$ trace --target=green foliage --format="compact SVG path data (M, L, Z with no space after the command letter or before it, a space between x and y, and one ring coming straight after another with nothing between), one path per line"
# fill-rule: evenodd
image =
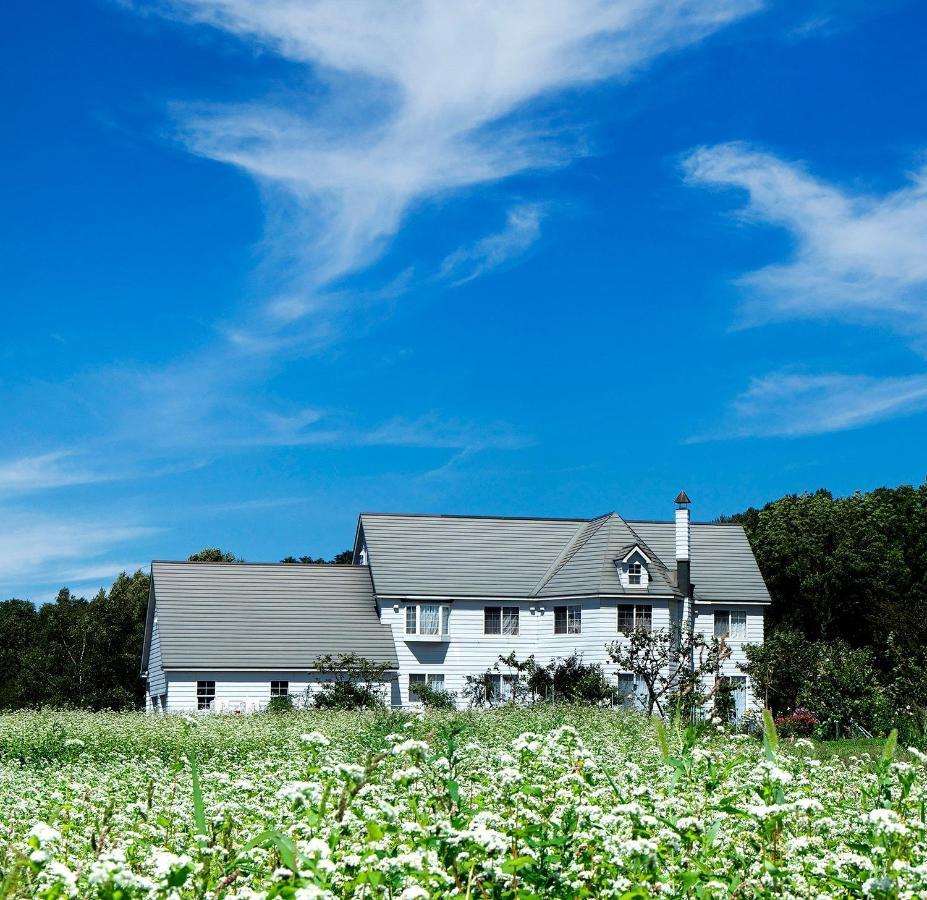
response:
M236 557L231 553L224 552L219 548L205 548L200 551L192 554L188 557L188 561L197 562L241 562L244 561Z
M37 608L27 601L11 600L0 603L0 708L19 708L44 705L84 707L94 709L131 709L142 705L144 687L139 674L150 578L139 570L134 575L120 574L108 592L102 590L90 600L75 596L66 588L61 590L54 601Z
M425 683L416 684L415 691L419 701L427 709L451 711L456 710L456 694L437 688L427 682Z
M320 557L316 558L306 555L298 557L288 556L281 560L282 563L289 564L314 564L337 565L350 565L353 561L353 550L347 550L337 554L331 559L327 559Z
M371 660L354 653L320 656L315 660L314 667L319 675L327 679L321 683L320 688L311 696L314 707L321 709L382 709L385 705L385 686L390 679L391 664Z
M294 710L294 705L293 698L289 695L275 696L271 698L266 708L267 713L284 713Z

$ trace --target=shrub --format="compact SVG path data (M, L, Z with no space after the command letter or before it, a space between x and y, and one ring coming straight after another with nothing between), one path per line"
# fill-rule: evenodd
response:
M371 660L356 654L348 654L319 656L316 660L314 666L319 675L334 676L333 680L326 681L312 697L313 706L322 709L374 709L384 707L384 686L389 679L390 664Z
M775 723L778 733L784 737L811 737L817 731L819 722L809 710L802 708L797 708L789 715L777 717Z
M270 713L282 713L292 711L294 706L292 696L286 695L284 696L275 696L270 699L266 711Z
M426 683L416 685L415 692L419 700L425 708L438 710L451 711L456 710L456 694L443 689L435 688L433 685Z

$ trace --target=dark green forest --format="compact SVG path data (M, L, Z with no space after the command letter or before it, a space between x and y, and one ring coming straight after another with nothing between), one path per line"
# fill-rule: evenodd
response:
M721 519L743 523L774 601L766 616L767 643L751 652L748 670L769 705L780 715L807 706L823 724L855 722L878 731L903 716L917 720L927 705L927 485L884 488L836 499L828 490L788 497ZM57 705L123 709L141 705L143 688L138 675L148 589L145 573L121 574L110 588L87 600L62 589L54 602L37 607L29 601L13 599L0 603L0 708ZM235 556L212 547L190 556L195 560L236 560ZM350 563L348 550L331 560L287 556L286 563Z

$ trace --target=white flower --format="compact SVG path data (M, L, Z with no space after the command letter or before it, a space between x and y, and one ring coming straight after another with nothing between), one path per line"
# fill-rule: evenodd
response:
M58 840L61 836L59 831L44 822L38 822L32 827L28 833L28 837L34 837L40 846Z
M313 731L313 732L301 735L300 739L303 743L311 746L324 747L330 746L330 740L318 731Z

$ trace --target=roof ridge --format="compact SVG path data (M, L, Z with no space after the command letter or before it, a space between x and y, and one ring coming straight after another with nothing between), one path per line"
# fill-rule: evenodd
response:
M563 569L576 554L601 528L604 523L608 521L612 513L607 513L595 519L588 520L581 525L567 543L541 578L529 596L534 597ZM591 525L595 525L580 543L580 537Z
M533 522L573 522L587 524L596 520L595 518L571 517L515 516L432 513L409 513L364 511L359 514L359 518L366 516L374 517L409 518L457 519L478 520L524 521Z

